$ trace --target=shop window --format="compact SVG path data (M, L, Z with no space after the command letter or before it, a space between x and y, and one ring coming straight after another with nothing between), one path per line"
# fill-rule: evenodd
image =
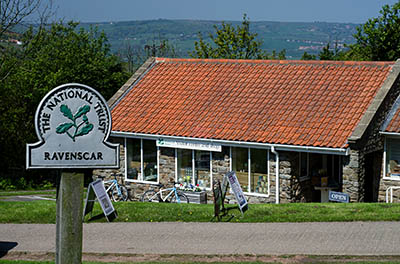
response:
M193 168L192 161L192 150L182 149L177 149L177 164L178 174L177 172L178 178L178 182L182 184L186 183L188 184L192 184L193 180L192 179L193 175L192 168Z
M134 139L127 139L126 145L127 159L127 166L126 179L129 180L151 182L158 182L157 150L156 142L154 140Z
M210 165L211 161L210 152L208 151L193 150L181 149L177 149L177 181L183 185L188 188L194 187L198 187L201 189L207 188L211 188L211 169Z
M398 139L386 139L386 161L387 171L386 176L389 177L400 178L400 140Z
M143 179L144 181L148 181L157 182L157 174L158 176L157 169L157 150L156 141L152 140L142 140L143 144Z
M251 186L250 191L255 193L268 194L268 156L267 150L261 149L250 149L250 153L251 171L250 178Z
M127 168L128 166L127 173L127 179L134 180L139 180L139 177L141 177L141 140L139 139L128 139L127 142Z
M235 171L236 175L241 186L243 191L249 193L261 194L265 195L269 194L268 169L268 150L262 149L248 148L232 147L232 170ZM250 165L250 173L249 170L249 163Z
M211 187L210 176L210 152L208 151L200 151L196 150L195 153L195 178L194 176L195 185L198 186L203 189L204 188L209 188Z
M249 189L248 187L249 183L248 164L249 157L248 156L248 148L232 147L232 170L235 171L236 175L241 186L243 191L248 193Z

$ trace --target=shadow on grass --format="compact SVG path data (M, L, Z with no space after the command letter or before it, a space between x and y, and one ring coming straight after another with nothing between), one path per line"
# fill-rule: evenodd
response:
M5 257L3 256L7 255L8 251L12 249L18 245L18 243L16 242L0 241L0 258Z
M91 222L105 218L108 222L112 222L113 220L117 218L117 214L115 210L114 212L107 216L107 218L103 213L97 214L99 215L91 216L87 221L88 223Z
M105 217L104 213L100 213L100 214L93 216L92 216L86 221L91 222L102 219L102 218L106 218Z

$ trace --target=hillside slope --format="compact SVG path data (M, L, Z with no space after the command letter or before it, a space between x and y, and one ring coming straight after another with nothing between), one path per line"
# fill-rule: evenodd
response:
M166 39L171 43L173 43L179 56L184 57L188 57L188 52L194 50L194 43L198 38L198 33L201 32L207 41L208 34L214 32L213 25L221 25L221 21L179 20L161 20L132 21L120 22L84 23L81 25L86 28L92 25L96 25L100 30L104 30L109 40L113 51L117 52L123 49L128 43L139 48L152 43L161 39ZM259 39L263 41L263 48L270 52L273 50L279 51L286 48L288 59L298 59L306 51L312 54L316 54L329 42L333 43L337 42L340 46L355 42L352 36L356 31L356 24L344 23L338 23L316 22L309 23L303 22L251 22L251 31L257 33ZM234 25L239 25L241 21L226 21Z

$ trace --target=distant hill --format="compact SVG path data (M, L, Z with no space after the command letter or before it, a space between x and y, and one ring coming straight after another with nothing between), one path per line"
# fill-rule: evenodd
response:
M220 25L221 21L179 20L170 20L161 19L157 20L136 21L118 22L90 23L82 23L81 26L87 28L95 24L100 30L104 30L109 40L113 52L117 52L122 49L127 42L136 47L144 47L145 45L161 39L166 39L175 46L180 57L188 57L188 52L194 50L194 43L198 38L199 31L207 41L209 33L214 33L213 25ZM279 51L286 48L287 59L299 59L305 51L311 54L317 54L328 42L333 43L337 42L341 48L344 44L349 44L354 42L353 34L355 33L357 24L345 23L309 22L250 22L251 32L258 33L258 39L263 41L263 48L270 52L273 50ZM240 25L241 21L225 21L234 25Z

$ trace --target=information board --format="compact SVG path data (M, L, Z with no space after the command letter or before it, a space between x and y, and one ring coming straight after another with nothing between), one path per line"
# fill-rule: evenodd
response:
M243 213L248 209L248 204L241 187L239 182L238 181L236 174L234 171L232 171L228 173L227 172L226 176L230 185L232 192L233 192L237 202L239 206L240 211Z
M109 222L112 217L112 219L116 217L116 213L112 203L110 199L105 190L105 188L102 180L99 179L89 184L88 189L84 212L84 217L93 210L94 202L96 197L99 202L104 214ZM114 213L113 217L109 216L113 214Z

